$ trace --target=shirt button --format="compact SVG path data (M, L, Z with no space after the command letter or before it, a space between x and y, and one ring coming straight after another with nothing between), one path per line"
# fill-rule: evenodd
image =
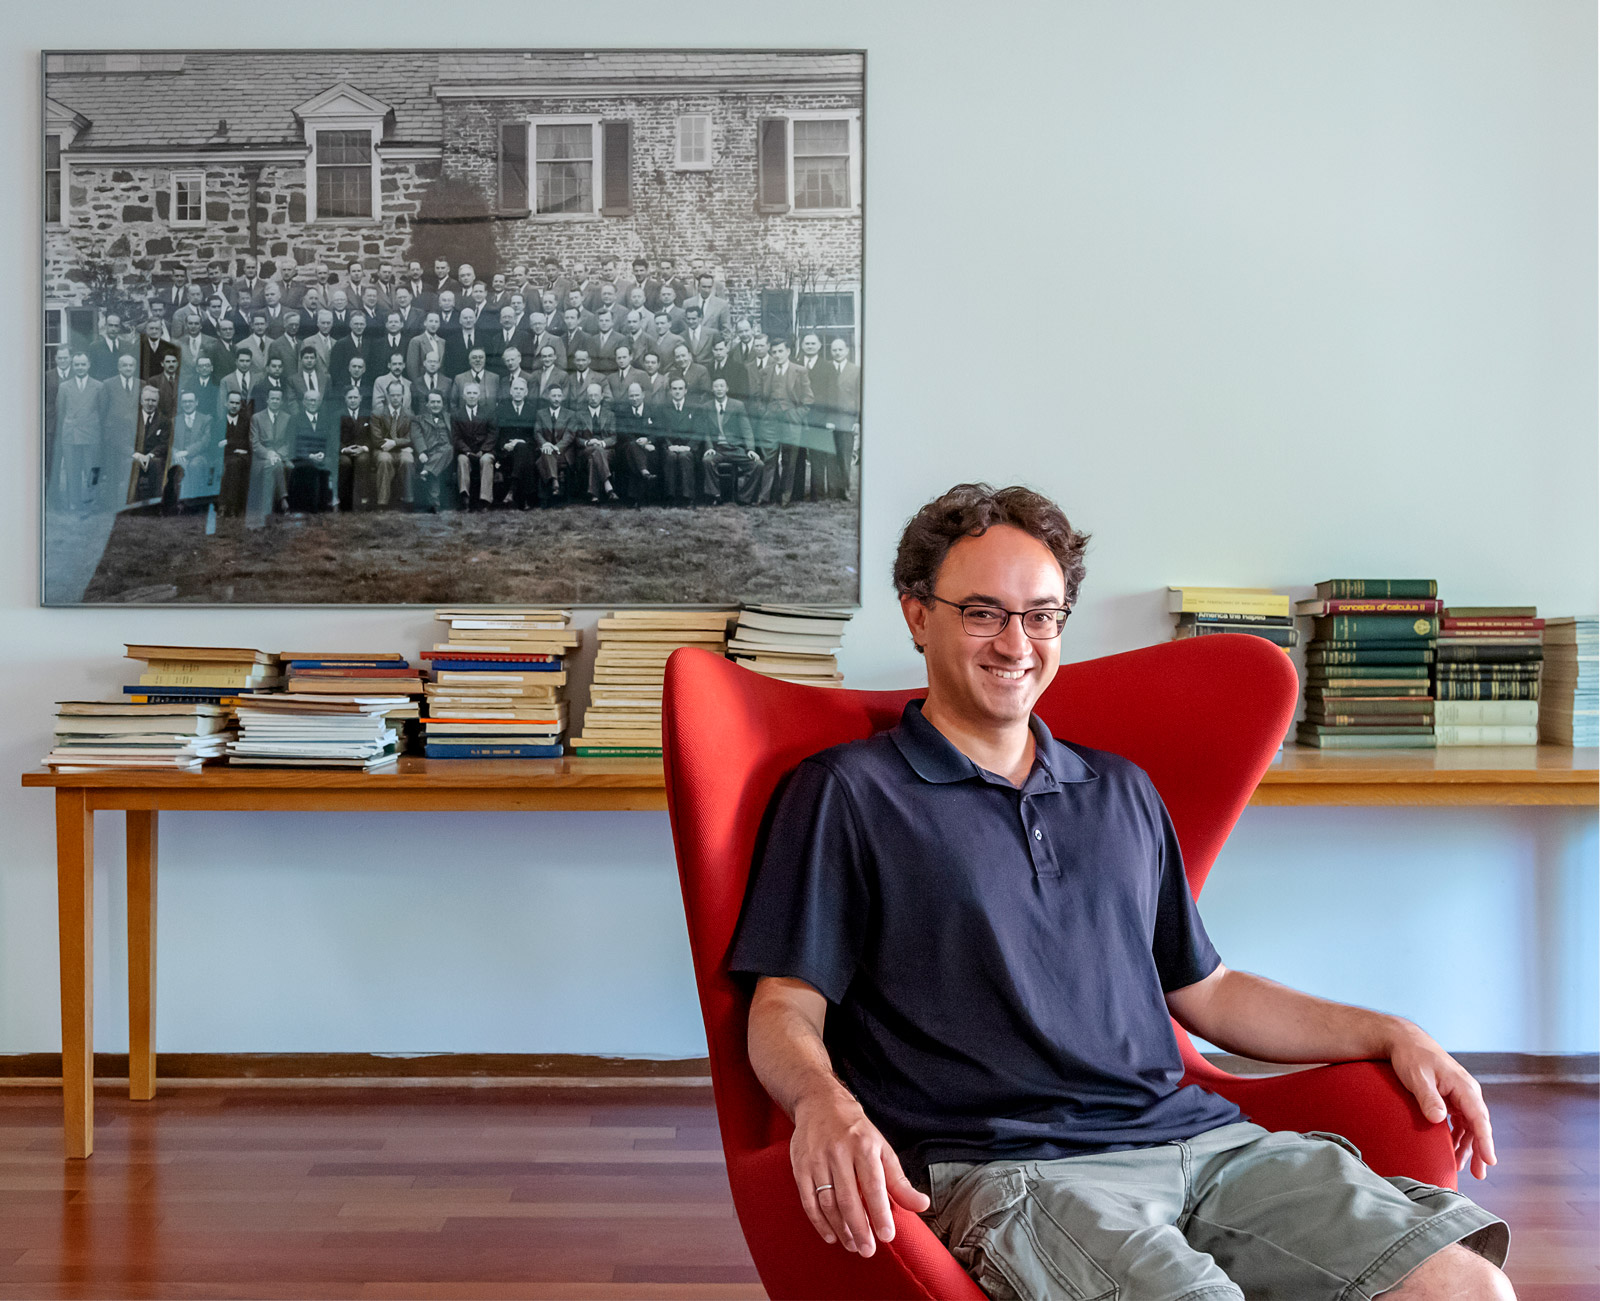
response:
M1033 835L1036 840L1042 840L1042 831L1038 829L1033 830Z

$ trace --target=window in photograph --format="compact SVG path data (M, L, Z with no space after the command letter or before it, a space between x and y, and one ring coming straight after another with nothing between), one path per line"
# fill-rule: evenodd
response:
M680 115L677 120L677 169L682 170L708 170L711 166L710 125L711 119L709 114Z
M45 208L45 222L50 225L60 225L63 221L61 143L61 135L50 134L45 137L45 182L44 186Z
M802 292L798 292L795 310L797 334L815 332L821 337L823 356L831 356L831 343L837 337L847 343L849 360L857 361L857 327L856 294L852 291Z
M498 206L502 212L525 213L529 207L528 154L528 127L525 122L503 123L500 129L499 192Z
M536 212L541 215L587 215L596 212L594 185L597 122L580 121L536 123Z
M204 177L202 173L174 174L172 181L171 209L173 226L196 226L204 224Z
M318 218L372 218L372 171L374 159L370 131L316 131L316 200Z
M848 119L838 119L798 120L793 123L794 172L793 193L795 210L845 210L852 206L850 178L850 123Z

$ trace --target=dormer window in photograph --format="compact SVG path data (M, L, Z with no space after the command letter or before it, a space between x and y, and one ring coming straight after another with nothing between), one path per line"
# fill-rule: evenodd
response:
M302 122L308 147L306 217L308 222L368 223L376 221L382 213L378 147L383 137L385 124L392 112L390 106L343 82L295 108L296 115Z

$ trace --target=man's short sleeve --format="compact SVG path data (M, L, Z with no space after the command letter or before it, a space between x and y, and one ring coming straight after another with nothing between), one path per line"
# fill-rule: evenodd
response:
M852 981L862 950L869 906L862 841L841 779L825 764L810 760L799 765L780 798L765 847L753 869L730 958L730 972L800 978L838 1005Z
M1158 819L1159 871L1157 913L1152 944L1152 950L1163 992L1180 989L1204 979L1220 964L1220 959L1207 934L1188 886L1176 831L1164 804L1152 786L1149 795Z

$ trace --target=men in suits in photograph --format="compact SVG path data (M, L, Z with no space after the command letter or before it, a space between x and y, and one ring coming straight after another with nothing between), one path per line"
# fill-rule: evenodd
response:
M687 384L681 375L675 375L669 381L666 400L658 406L655 417L656 430L663 442L662 467L665 500L670 504L691 505L694 500L697 452L704 439L697 410L689 400Z
M403 370L407 363L410 339L404 328L404 318L398 310L391 310L385 316L382 330L375 337L376 352L386 367L389 355L397 352L401 354Z
M491 412L500 398L500 381L498 376L488 370L485 352L482 346L474 346L467 355L465 367L453 376L454 389L463 400L468 385L477 385L482 403Z
M171 442L171 424L160 410L160 394L154 386L147 384L141 389L140 406L126 482L125 505L154 504L162 497Z
M140 377L147 382L161 374L166 357L178 358L179 351L176 345L165 338L163 321L157 316L153 315L147 317L144 323L138 351Z
M451 439L450 421L446 414L442 395L436 389L425 393L426 400L422 409L414 418L411 429L415 476L413 500L417 509L436 514L445 501L446 479L454 455Z
M428 353L423 363L422 373L412 385L413 402L419 410L426 407L429 397L435 393L439 394L447 414L453 411L456 404L454 383L441 372L442 353Z
M370 283L363 286L359 303L354 312L366 318L366 333L375 339L382 331L390 309L381 299L379 287Z
M608 403L619 412L627 400L630 386L640 384L642 393L646 377L643 371L636 368L633 363L633 355L628 345L619 345L614 359L616 368L605 376Z
M193 389L185 389L180 396L171 439L170 463L162 496L162 513L175 514L181 500L203 499L215 495L219 490L220 467L213 418L199 410L197 396Z
M707 444L702 455L702 493L713 503L722 503L720 479L722 466L731 466L734 472L734 502L748 506L755 501L763 470L763 462L756 449L754 437L743 403L730 397L726 378L719 377L713 381L711 400L703 411Z
M282 372L286 377L298 369L301 346L300 329L301 321L299 315L295 314L286 319L283 331L278 338L271 342L268 349L268 359L277 358L281 363Z
M494 482L498 433L491 409L486 406L479 385L473 384L461 390L461 405L452 420L451 431L452 445L456 458L459 508L463 510L492 509L494 502Z
M458 327L445 335L447 349L444 365L445 372L455 375L467 369L469 357L473 351L484 346L476 326L476 314L471 307L463 307L459 314Z
M804 368L812 388L813 405L807 414L806 463L809 470L809 485L804 484L805 469L799 472L802 481L795 485L796 496L802 495L802 486L807 500L816 501L827 495L829 472L833 462L833 446L831 434L825 427L826 415L818 389L826 383L820 335L807 331L800 340L800 355L795 364Z
M264 302L263 292L266 281L260 276L258 259L254 255L245 254L239 260L240 270L239 275L223 283L221 287L234 310L248 315Z
M266 333L269 339L275 339L283 333L286 320L292 315L297 315L297 311L286 306L283 301L282 287L275 280L268 280L263 287L263 303L259 311L266 318Z
M667 395L667 386L668 376L662 369L660 358L653 346L642 354L641 365L645 378L645 394L648 401L654 403L665 399Z
M731 317L731 304L724 298L715 293L715 275L708 271L700 273L697 283L697 291L683 303L686 314L692 308L699 308L704 327L723 339L732 340L734 333Z
M400 282L400 286L408 290L417 309L423 314L432 309L436 299L436 287L424 277L421 263L413 260L408 263L405 275Z
M133 354L123 354L118 360L118 372L103 384L101 391L101 431L98 437L90 479L97 486L109 488L115 505L121 505L125 483L121 472L128 464L134 443L143 385L137 374L137 363ZM109 473L112 466L119 467L116 474Z
M190 282L183 286L181 299L175 303L168 303L167 316L170 331L175 339L181 337L186 331L187 322L191 318L202 318L205 314L205 301L204 288L199 284Z
M231 318L231 311L226 300L221 293L213 293L207 301L206 309L201 318L201 331L213 339L218 338L223 321Z
M286 393L280 388L266 388L264 392L264 405L256 409L251 426L252 470L254 477L251 494L252 501L260 501L266 513L288 511L288 474L293 455L289 431L291 414L286 405Z
M226 518L240 517L246 512L252 457L250 442L251 413L240 390L233 389L226 392L223 424L222 471L217 513Z
M213 369L213 358L209 355L202 355L193 369L183 368L180 373L180 405L183 392L195 394L197 410L219 425L223 414L223 391Z
M174 354L168 354L162 358L161 372L145 383L155 387L158 392L161 415L170 423L177 410L179 391L179 358Z
M502 357L509 348L520 355L520 340L522 336L519 330L514 309L508 305L499 310L496 329L486 339L484 345L487 367L502 378L509 377Z
M252 314L250 322L250 332L237 342L235 352L240 348L248 349L251 355L251 367L260 374L265 372L272 342L267 332L267 319L264 312L259 311Z
M440 333L440 318L438 313L430 311L424 315L423 331L408 342L406 352L406 367L408 376L415 380L422 374L424 360L431 356L437 361L439 370L443 368L447 351L447 343Z
M670 364L675 355L677 348L685 343L684 339L672 329L669 315L660 312L654 319L654 327L651 339L650 350L655 352L665 365Z
M331 405L325 406L321 390L306 393L303 403L290 420L288 434L290 465L288 480L289 509L297 512L320 513L328 510L332 502L332 477L337 464L337 430L329 416Z
M86 351L90 365L89 375L98 380L108 379L117 374L117 360L120 355L126 354L133 355L134 349L123 336L121 315L114 311L107 311L103 316L100 330L88 346Z
M391 375L386 386L380 381L381 404L375 395L371 421L371 437L376 456L376 505L381 509L390 505L395 479L399 479L401 505L411 506L414 457L411 441L412 416L404 389L407 383L402 375Z
M611 309L605 308L597 315L597 330L588 338L588 348L592 367L603 375L609 375L616 370L616 353L618 348L626 345L626 338L615 326L614 315Z
M308 341L301 347L296 370L287 380L288 399L295 408L303 407L308 396L316 395L320 404L327 395L330 385L329 373L322 367L316 347Z
M257 372L254 365L253 353L246 345L240 345L235 354L235 369L221 380L225 403L228 394L237 391L246 407L250 406L255 387L264 372Z
M348 335L353 311L347 292L342 288L335 288L330 291L326 308L330 313L332 321L331 334L335 340L342 339Z
M804 486L807 423L813 396L808 373L804 367L791 363L788 340L780 339L772 343L772 365L766 373L762 396L769 442L777 446L779 459L778 480L775 487L780 505L789 506L797 489L803 490Z
M352 361L361 360L363 376L381 369L376 363L374 349L366 334L366 318L359 313L351 314L349 322L349 333L333 345L329 370L332 381L336 387L342 387L350 375Z
M220 376L233 368L240 337L236 331L234 318L225 315L218 323L216 339L217 373Z
M860 430L861 374L859 365L849 360L849 346L843 338L834 338L830 345L830 358L812 373L821 394L819 404L824 412L824 428L832 435L834 443L834 460L829 472L829 489L832 496L847 502L856 440Z
M657 442L653 440L654 424L651 408L647 402L643 384L636 380L629 384L617 409L615 418L625 482L629 499L637 508L650 497L654 486L659 480L659 459Z
M452 276L449 261L445 258L436 258L433 263L433 276L431 288L435 298L444 293L458 294L461 290L461 283Z
M333 390L341 406L348 406L348 394L352 392L356 393L360 410L364 417L371 415L371 386L367 381L367 364L365 358L360 356L354 356L349 359L346 378L342 383L332 379Z
M726 340L718 339L713 346L711 363L707 366L708 375L712 386L720 378L726 382L730 397L743 404L748 392L748 375L744 366L730 357L730 346Z
M539 501L540 457L537 424L538 405L531 395L527 379L519 374L510 380L507 396L499 403L496 419L498 434L498 457L509 484L509 500L517 509L528 510Z
M603 383L604 377L592 366L588 347L580 347L571 356L572 369L567 386L567 391L580 397L586 394L589 385L593 383Z
M273 392L278 392L282 400L280 405L287 409L290 405L289 394L281 357L274 356L269 358L265 373L257 383L251 394L252 407L258 413L266 409L268 395Z
M72 374L72 348L65 344L59 344L54 351L54 367L46 372L43 399L45 447L43 464L47 478L47 492L54 498L61 483L62 468L57 459L56 448L59 415L57 398L60 388L70 381Z
M552 350L557 367L563 370L567 368L567 347L564 339L549 329L548 317L542 312L532 312L528 321L528 339L521 345L524 357L541 359L543 351L547 347Z
M57 442L62 469L60 478L64 503L71 509L82 511L92 506L98 484L95 467L101 465L102 413L101 382L91 377L88 353L81 351L71 356L70 377L59 386L56 394Z
M693 360L700 365L708 367L713 355L713 346L721 337L703 323L698 306L693 306L685 310L685 326L683 338Z
M500 380L500 391L503 396L508 390L509 380L520 375L527 376L523 368L523 354L518 346L514 345L505 349L501 356L502 374Z
M563 479L569 472L574 458L572 450L575 437L573 414L567 404L563 383L554 384L542 394L542 402L536 411L535 432L542 505L566 500Z
M613 414L605 402L603 385L598 378L585 385L582 398L573 415L574 442L575 484L585 491L590 502L614 502L619 499L612 482L611 458L617 443L617 436Z
M215 368L217 343L203 333L201 315L192 313L184 319L181 333L176 342L179 353L180 367L183 371L191 371L202 356L212 358Z
M402 353L396 352L389 355L386 369L378 375L373 384L370 407L375 414L385 403L385 399L392 382L398 380L400 384L403 404L408 413L413 410L413 394L411 382L404 372L404 357Z
M189 280L187 268L180 265L172 271L170 283L155 295L163 303L166 318L170 319L188 302Z
M693 360L687 344L679 344L674 351L673 364L668 373L668 384L675 378L682 378L692 399L698 401L710 394L710 378L707 369Z
M368 414L363 407L363 396L360 389L353 387L346 391L339 426L339 486L337 492L340 508L347 511L370 511L376 503L376 460Z
M399 314L401 331L409 339L422 331L425 314L424 309L419 306L411 292L405 285L399 285L395 291L395 299L390 315Z
M440 317L440 334L446 337L460 328L456 296L452 291L447 290L437 295L434 309Z
M533 379L533 393L540 404L547 403L551 390L559 388L564 392L567 382L567 375L564 369L558 366L555 350L551 345L547 344L541 348L539 368Z
M670 284L666 284L660 289L655 315L658 319L663 316L667 317L671 332L682 335L686 327L686 315L678 300L678 291Z
M581 335L589 335L597 329L598 321L594 314L589 312L582 307L582 291L572 288L567 295L567 301L563 304L560 316L562 333L569 341Z
M318 367L326 374L332 375L332 357L337 341L332 332L333 319L331 310L323 307L317 314L314 332L307 336L301 346L302 354L305 347L311 347L316 355Z

